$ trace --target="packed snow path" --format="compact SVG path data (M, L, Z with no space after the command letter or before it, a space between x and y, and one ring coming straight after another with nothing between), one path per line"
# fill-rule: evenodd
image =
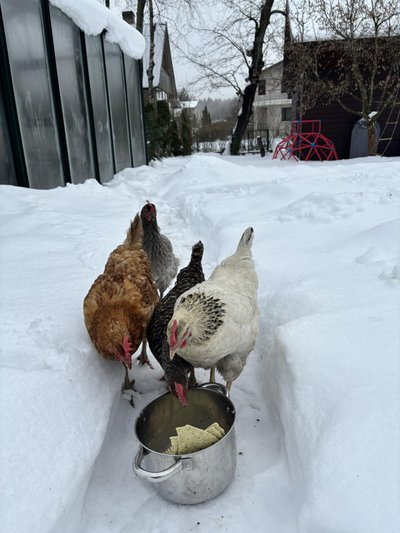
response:
M124 170L104 188L93 181L45 192L1 186L1 269L2 319L0 388L2 411L0 439L2 481L1 532L99 533L221 531L237 533L249 530L288 533L397 533L400 529L399 335L400 159L371 158L325 163L278 162L253 156L236 158L200 155ZM91 344L83 325L82 301L95 277L102 271L110 251L123 240L129 221L148 199L157 205L160 228L171 240L183 267L188 261L192 244L201 238L205 247L203 266L207 277L218 262L234 251L242 231L250 225L256 230L253 252L259 277L260 335L245 369L231 390L237 413L238 464L234 481L221 497L197 506L177 506L161 500L150 486L133 476L131 464L137 449L133 426L140 409L164 391L160 369L133 368L137 391L134 410L119 394L123 379L122 366L101 360ZM206 371L200 371L200 381L208 380Z

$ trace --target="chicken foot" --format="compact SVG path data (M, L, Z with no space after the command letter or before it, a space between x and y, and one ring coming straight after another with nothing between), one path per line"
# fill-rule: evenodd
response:
M134 407L133 393L137 391L134 388L135 379L130 380L129 378L128 367L124 365L125 371L125 377L122 392L123 397L128 400L132 407Z
M135 379L130 380L129 378L128 367L124 365L125 370L124 389L122 390L126 390L131 389L134 391L135 391L134 387Z
M153 368L153 367L148 358L147 353L147 342L146 338L143 338L142 343L142 349L140 355L138 356L138 360L142 365L147 364L152 370Z
M210 370L210 377L209 379L210 383L215 383L215 367L211 367Z
M190 371L189 379L188 383L188 387L191 388L197 387L198 383L197 383L195 375L195 371L193 367Z

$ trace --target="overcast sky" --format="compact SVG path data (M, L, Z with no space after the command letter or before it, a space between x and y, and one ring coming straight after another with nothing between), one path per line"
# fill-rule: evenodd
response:
M182 57L182 53L179 51L178 46L185 48L185 43L188 42L192 45L197 43L201 44L201 38L199 33L193 30L189 30L184 18L188 16L188 11L184 8L177 7L174 13L174 7L168 7L168 14L164 9L158 16L157 11L157 7L155 5L155 19L167 23L170 36L170 43L176 84L178 91L184 86L194 99L205 98L236 98L236 94L234 88L228 88L214 89L208 88L204 89L196 88L190 85L199 76L195 66L188 60ZM121 12L125 9L132 9L136 14L136 0L111 0L111 9ZM211 17L209 5L196 3L199 16L203 17L205 26L209 22ZM212 18L218 17L218 13L217 4L213 4ZM245 75L242 81L239 79L240 86L245 86ZM184 35L179 38L179 31L183 31ZM178 6L181 4L177 1L174 5ZM281 2L277 0L277 7ZM104 3L104 0L98 0L99 2ZM203 54L207 53L206 47ZM273 62L281 59L276 58ZM271 65L271 60L267 62ZM222 12L223 17L226 15Z

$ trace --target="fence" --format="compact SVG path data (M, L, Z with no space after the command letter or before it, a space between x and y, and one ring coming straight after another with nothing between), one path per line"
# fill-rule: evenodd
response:
M45 189L72 183L80 183L91 177L103 183L125 167L138 166L146 163L146 148L144 134L140 62L123 54L119 46L104 39L104 35L90 36L85 34L63 13L45 0L0 0L0 183Z
M245 134L242 140L241 147L241 153L260 153L260 148L257 139L259 136L266 151L270 151L270 138L268 129L247 129Z

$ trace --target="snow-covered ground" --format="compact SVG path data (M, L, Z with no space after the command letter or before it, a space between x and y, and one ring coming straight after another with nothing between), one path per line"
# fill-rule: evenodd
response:
M324 163L282 162L256 156L234 157L199 155L168 160L121 172L105 187L93 181L47 191L1 186L1 282L0 467L1 471L0 530L5 533L94 533L246 531L280 533L398 533L400 529L400 264L400 158L371 158ZM121 396L123 366L99 358L85 330L82 313L82 300L113 248L123 240L130 220L148 199L157 205L160 228L171 240L183 267L188 261L192 244L201 239L205 245L204 268L207 276L219 261L234 251L242 231L251 224L255 228L254 256L259 277L260 336L246 367L231 390L237 413L238 464L234 481L224 493L212 501L194 506L178 506L160 499L151 487L132 475L131 463L137 449L133 423L142 408L164 391L160 368L133 368L137 391L134 410ZM207 380L206 371L200 371L199 379Z

